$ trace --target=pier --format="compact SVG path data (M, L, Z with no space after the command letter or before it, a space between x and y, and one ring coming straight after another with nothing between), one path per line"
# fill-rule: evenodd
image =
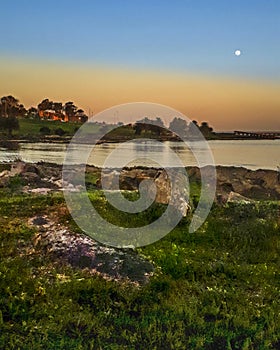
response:
M247 139L249 138L256 139L276 139L280 138L280 132L273 132L267 131L263 132L245 131L234 131L234 135L239 137L243 137Z

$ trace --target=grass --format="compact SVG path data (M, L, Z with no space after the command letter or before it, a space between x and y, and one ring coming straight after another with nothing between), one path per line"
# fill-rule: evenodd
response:
M50 135L55 135L55 131L59 128L65 131L65 136L73 136L82 123L72 122L48 121L50 120L35 119L19 118L19 130L13 131L13 135L18 137L35 138L41 136L40 129L46 127L50 129ZM84 135L95 135L100 136L104 134L104 140L116 142L118 141L129 140L136 138L158 138L157 134L150 131L144 131L139 135L135 135L135 130L130 126L126 126L116 127L111 131L109 133L110 127L99 125L91 122L83 132Z
M64 130L68 136L74 135L74 134L77 129L81 124L79 123L73 123L69 122L65 123L58 121L53 121L34 119L26 119L22 118L20 119L19 120L19 127L20 127L18 131L13 131L14 135L18 136L27 137L31 137L40 136L40 129L43 127L47 127L51 130L51 134L54 134L56 129L60 128Z
M280 282L279 275L280 251L279 202L259 202L251 204L230 204L223 207L214 206L206 222L196 233L190 234L187 229L189 220L184 218L171 233L154 244L138 249L139 252L155 263L156 271L149 284L141 287L106 280L52 260L45 254L32 246L33 229L27 226L26 220L37 213L48 212L65 204L61 194L42 196L24 195L18 194L14 186L7 190L1 191L0 202L1 243L0 248L0 349L204 349L280 349ZM101 192L91 190L90 195L92 202L102 214L118 223L123 222L123 215L116 212L112 213ZM139 216L130 217L130 225L139 223ZM160 214L161 208L155 207L154 211ZM70 217L61 217L65 223ZM143 222L149 218L140 217Z

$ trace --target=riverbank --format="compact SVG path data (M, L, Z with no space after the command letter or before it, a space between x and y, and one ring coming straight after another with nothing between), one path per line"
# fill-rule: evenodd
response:
M117 249L105 246L84 235L76 225L68 211L61 190L63 185L61 181L61 165L46 163L28 164L19 162L1 164L0 209L1 238L0 257L0 348L44 349L70 348L137 348L139 344L148 349L152 347L160 349L278 349L280 336L279 296L280 236L280 201L271 199L279 197L276 171L252 171L231 167L218 167L218 189L229 196L222 200L217 197L209 216L202 227L194 233L188 233L191 212L166 236L156 243L137 249ZM125 224L127 217L110 206L100 189L100 168L87 167L86 182L89 199L104 218L120 226ZM160 169L137 168L124 169L121 175L121 185L127 198L135 199L134 192L142 178L153 177ZM129 217L129 223L133 226L142 225L162 212L162 204L158 203L145 215L139 213ZM199 169L189 167L192 211L195 206L199 192ZM262 197L267 189L266 198L259 198L259 192L247 186L261 186ZM250 198L236 194L238 190L247 192ZM107 181L111 179L111 172L109 168Z

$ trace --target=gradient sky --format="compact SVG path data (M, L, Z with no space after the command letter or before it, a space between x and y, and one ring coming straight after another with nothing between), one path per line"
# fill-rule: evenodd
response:
M232 1L216 0L145 0L63 1L15 0L1 3L0 38L0 95L11 94L17 97L27 106L36 105L45 97L58 101L72 100L88 112L89 108L96 113L115 104L137 101L145 101L161 103L180 110L190 118L208 122L218 130L247 129L280 130L280 0L236 0ZM239 57L234 55L236 48L243 52Z

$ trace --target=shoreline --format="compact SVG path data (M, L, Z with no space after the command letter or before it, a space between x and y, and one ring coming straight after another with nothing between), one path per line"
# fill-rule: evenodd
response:
M138 165L127 167L129 166L119 167L113 167L109 168L103 167L93 164L74 163L66 165L69 167L80 167L85 166L91 168L102 170L111 171L115 170L119 171L123 169L125 170L138 169L148 170L149 169L161 170L164 169L163 167L158 167L142 165ZM265 171L271 171L277 174L278 170L274 167L268 168L260 167L262 168L250 168L243 165L232 165L214 164L215 169L220 168L235 169L240 170L244 170L252 172ZM15 158L14 160L0 160L0 165L9 165L14 163L18 161L28 164L36 165L40 164L47 165L57 167L62 167L64 166L63 162L61 163L46 161L42 160L38 161L27 161L20 158L19 159ZM167 169L188 169L195 168L199 169L202 168L212 167L214 165L204 165L203 167L199 167L195 165L187 165L182 167L164 167Z
M103 167L105 168L92 164L84 164L74 163L66 165L69 167L82 167L86 166L86 168L92 168L100 170L111 171L118 170L116 171L127 170L138 169L147 170L151 169L158 170L163 170L163 167L158 167L141 165L137 165L128 167L127 166L123 167L111 167L113 168ZM12 160L8 160L0 161L0 166L10 165L18 161L28 164L35 165L42 165L40 164L47 165L57 167L63 167L63 163L52 162L46 161L27 161L20 159L16 159ZM218 168L224 168L229 169L244 170L252 172L265 171L263 172L271 171L277 174L279 172L273 168L259 168L255 169L249 168L243 165L238 166L236 165L227 165L217 164L213 166L217 169ZM165 169L190 169L195 168L199 169L203 168L212 167L212 165L205 165L201 168L197 166L193 165L188 165L183 167L165 167Z
M209 181L216 181L216 201L222 203L226 202L228 198L234 194L241 195L242 197L254 200L280 200L280 181L278 171L266 169L251 170L243 167L227 166L216 166L216 178L213 178L212 166L207 166L203 168L206 175L209 168ZM4 188L8 186L12 177L17 176L22 180L22 184L27 186L26 189L35 191L41 188L52 190L61 190L64 186L62 178L62 169L70 174L82 170L81 165L67 165L66 167L61 164L41 162L33 163L18 161L12 162L0 162L0 187ZM119 189L123 190L134 191L139 189L139 185L143 179L156 179L159 174L166 173L164 168L158 168L141 166L118 168L102 168L91 165L82 165L86 167L86 183L90 188L102 190L101 179L101 175L102 169L108 185L113 184L116 180L116 173L119 177ZM189 182L200 186L201 178L201 172L199 168L194 166L185 167ZM171 168L171 171L178 173L178 168ZM70 183L66 176L69 185L73 186L70 175ZM166 185L162 183L162 188Z
M0 139L0 147L5 148L1 145L10 145L24 143L55 143L68 144L72 141L72 136L64 136L49 135L51 136L27 137L17 137ZM246 141L250 140L255 141L280 140L280 137L270 138L247 137L235 136L234 135L229 137L211 137L209 138L205 137L205 141ZM98 135L93 135L97 140L96 144L111 143L121 143L133 140L141 140L143 137L128 138L110 139L98 139ZM155 140L162 142L182 142L187 141L194 142L198 140L194 138L192 139L188 139L184 140L177 137L171 137L165 138L159 137L149 138ZM84 144L88 144L92 143L92 140L88 141L86 140L79 140L79 143Z

